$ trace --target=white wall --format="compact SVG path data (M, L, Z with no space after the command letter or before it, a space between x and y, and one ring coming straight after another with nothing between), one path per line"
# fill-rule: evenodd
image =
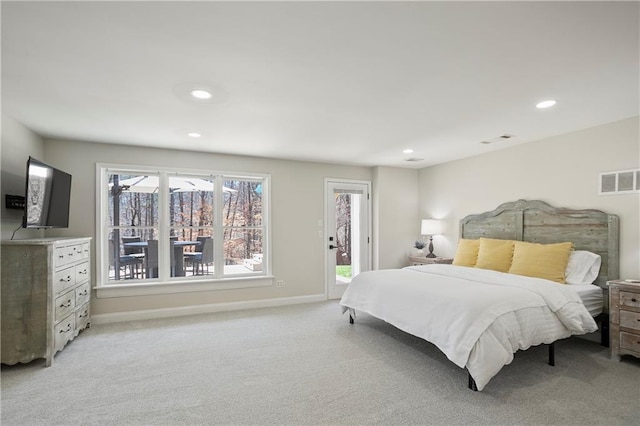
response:
M282 288L268 287L220 290L195 293L92 299L92 314L102 314L136 310L174 308L189 306L324 294L325 290L324 257L324 243L318 232L318 221L324 219L324 177L365 180L372 180L372 168L257 158L115 145L53 140L46 140L45 145L45 155L46 161L73 175L73 187L70 211L70 228L48 231L47 236L95 236L95 185L96 163L104 163L159 166L198 169L268 173L272 176L272 190L271 207L273 272L277 280L284 280L285 284Z
M553 205L574 208L594 208L619 215L621 228L621 276L640 277L640 195L597 196L598 172L639 168L640 158L638 117L419 170L383 167L369 168L147 148L50 140L45 141L12 119L3 116L2 141L2 193L23 194L26 158L31 155L73 174L70 228L48 231L47 236L95 236L95 163L133 164L268 173L272 175L273 272L276 278L286 281L283 288L267 287L139 297L92 299L93 314L105 314L138 310L172 308L324 294L324 242L318 235L318 221L323 219L324 177L373 181L373 228L374 268L404 267L413 242L419 237L419 220L427 217L446 218L445 234L434 238L435 252L439 255L453 256L458 235L458 221L466 215L491 210L501 203L518 199L540 199ZM2 208L2 239L8 238L21 219L21 212L6 211ZM39 231L18 230L17 238L39 237Z
M598 180L600 172L640 168L640 142L639 117L634 117L620 121L509 148L420 170L419 177L420 211L423 216L431 215L446 218L448 228L443 236L434 239L438 254L452 256L455 252L459 221L467 215L492 210L502 203L519 199L539 199L557 207L565 207L578 209L591 208L618 215L620 219L620 273L623 278L640 278L640 194L598 196Z
M373 173L374 177L373 202L374 239L373 243L374 259L373 269L399 268L408 265L408 257L415 241L420 238L420 223L418 215L418 171L414 169L406 169L386 167L375 167Z
M14 231L22 225L23 210L5 209L5 194L25 196L26 163L29 156L44 160L44 142L40 137L12 118L2 113L1 151L1 164L0 193L2 197L2 206L0 210L1 218L1 239L10 239ZM17 229L15 236L20 239L41 237L43 233L38 230Z

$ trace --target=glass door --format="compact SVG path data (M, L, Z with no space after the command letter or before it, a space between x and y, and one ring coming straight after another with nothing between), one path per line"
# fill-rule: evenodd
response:
M370 184L366 182L327 180L325 193L326 201L326 277L327 299L334 299L340 298L353 277L359 273L370 268L370 259L369 188Z

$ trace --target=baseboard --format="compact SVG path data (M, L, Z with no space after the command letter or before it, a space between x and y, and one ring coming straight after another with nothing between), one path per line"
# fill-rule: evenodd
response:
M92 325L104 324L128 321L155 319L207 313L259 308L318 302L327 300L325 293L316 295L302 296L235 302L188 306L182 307L142 310L92 315L91 320Z

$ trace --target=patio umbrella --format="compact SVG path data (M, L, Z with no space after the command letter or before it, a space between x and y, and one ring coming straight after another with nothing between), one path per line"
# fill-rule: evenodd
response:
M114 175L114 183L109 183L109 188L114 197L114 225L119 225L120 219L119 199L122 193L156 194L159 189L159 176L136 176L126 179L118 179L118 175ZM169 176L169 189L171 193L179 193L210 192L214 192L214 185L213 181L205 179L193 177ZM238 190L223 187L223 192L228 193L234 193ZM114 231L114 238L118 241L120 232L117 227ZM170 211L171 217L173 217L173 204L170 204ZM119 279L119 270L116 268L116 279ZM191 200L192 207L191 212L193 216L193 197ZM118 255L113 258L118 259Z
M180 177L171 176L169 179L169 188L171 192L214 191L214 186L213 182L205 179ZM142 193L157 193L159 186L159 176L136 176L131 178L120 180L119 185L123 191ZM237 192L236 190L225 187L223 187L223 192Z

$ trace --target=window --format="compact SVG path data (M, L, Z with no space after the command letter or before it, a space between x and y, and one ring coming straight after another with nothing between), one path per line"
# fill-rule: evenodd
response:
M143 167L127 168L98 165L100 194L98 204L98 239L99 272L98 287L151 285L161 283L208 282L228 279L266 277L269 272L267 213L269 175L233 174L199 171L149 170Z

